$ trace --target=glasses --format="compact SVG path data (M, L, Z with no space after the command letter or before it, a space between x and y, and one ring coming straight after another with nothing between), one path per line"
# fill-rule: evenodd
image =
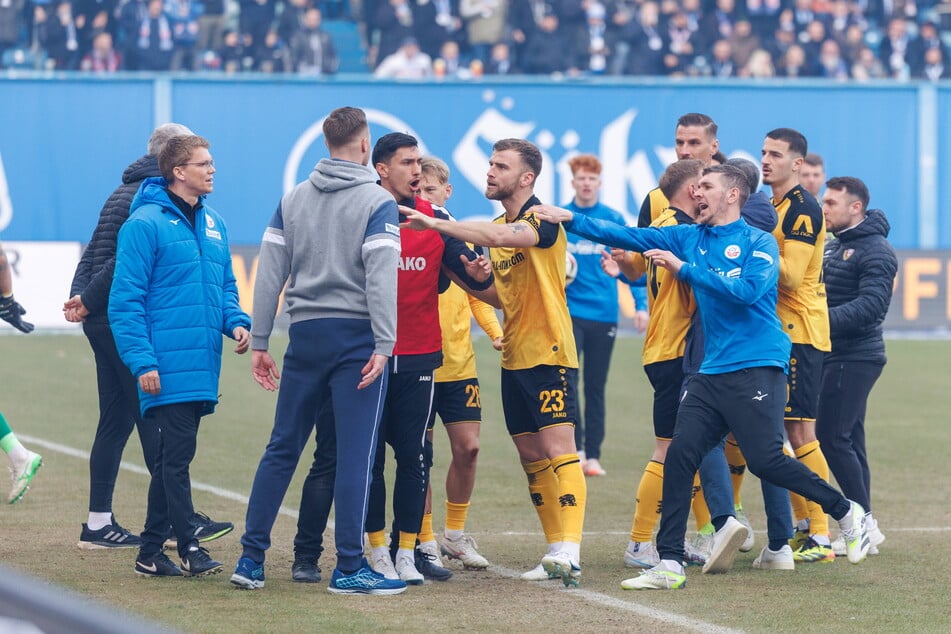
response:
M204 169L215 168L215 163L213 159L208 161L198 162L189 162L178 165L181 166L194 165Z

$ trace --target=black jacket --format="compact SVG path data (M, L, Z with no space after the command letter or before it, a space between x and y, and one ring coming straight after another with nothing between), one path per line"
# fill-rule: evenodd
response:
M122 176L122 184L111 194L102 207L97 225L76 269L71 287L70 297L79 294L85 307L90 311L87 322L108 323L107 307L114 272L118 232L128 217L132 200L143 180L148 177L160 176L157 158L153 156L143 156L127 167Z
M890 304L897 267L897 257L887 238L890 226L883 212L874 209L868 211L866 219L857 226L837 234L827 242L824 255L823 269L829 309L832 350L826 357L826 361L863 361L884 364L886 360L882 325Z

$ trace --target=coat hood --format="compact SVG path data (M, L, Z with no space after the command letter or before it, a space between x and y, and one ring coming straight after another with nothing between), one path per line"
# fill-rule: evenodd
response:
M309 176L309 182L320 191L329 192L342 190L369 183L376 183L379 178L376 172L372 168L353 162L340 159L330 159L326 158L319 161Z
M871 209L867 211L865 220L852 228L842 232L834 234L840 241L844 243L866 237L870 235L880 235L887 238L890 231L890 225L883 211L876 209Z
M161 175L158 163L157 157L149 155L141 157L128 166L124 172L122 178L123 184L128 184L138 182L150 177L157 177Z
M778 221L778 215L768 196L764 192L758 191L750 194L749 198L742 208L741 213L744 220L750 225L771 234Z

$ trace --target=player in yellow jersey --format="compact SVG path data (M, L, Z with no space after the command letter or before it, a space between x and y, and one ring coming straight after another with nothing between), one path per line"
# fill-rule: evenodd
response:
M506 212L491 222L442 220L401 208L408 220L402 226L420 230L432 229L478 245L489 246L496 286L503 312L502 371L502 399L506 424L529 482L529 490L549 546L541 564L523 576L526 580L559 576L566 585L577 585L581 578L580 551L586 501L586 485L574 438L574 425L577 418L577 384L578 362L565 293L566 235L560 224L541 221L527 210L540 203L532 189L543 164L539 148L522 139L504 139L494 144L487 175L486 197L500 202Z
M475 356L471 339L471 317L475 319L492 341L495 348L501 350L502 330L493 307L471 296L454 283L439 296L439 312L443 346L443 365L435 371L434 400L427 431L427 456L432 456L433 432L437 412L445 427L450 441L451 459L446 479L446 519L441 550L443 555L460 561L468 569L484 569L490 564L478 551L474 540L464 530L475 480L481 418L480 384L477 378ZM453 191L446 162L428 155L421 160L420 196L436 206L443 207ZM435 563L441 569L440 552L432 527L432 487L430 482L421 531L419 551L426 561L417 562L417 567L425 576Z
M778 242L781 260L777 311L785 331L793 343L788 378L788 400L785 412L785 430L796 458L825 480L829 481L829 468L816 437L815 424L824 353L831 350L830 328L825 288L822 278L822 262L826 231L824 218L819 203L800 183L800 172L808 149L806 138L798 131L788 128L778 128L767 133L762 149L763 182L771 187L773 204L780 218L773 233ZM793 540L794 560L801 562L832 561L835 556L830 543L827 516L817 504L793 495L793 512L799 523Z

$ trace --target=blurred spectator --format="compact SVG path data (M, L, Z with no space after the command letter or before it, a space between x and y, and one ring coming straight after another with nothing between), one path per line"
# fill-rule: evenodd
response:
M415 39L415 34L413 13L408 0L388 0L380 5L375 16L376 34L374 40L376 44L370 54L370 58L378 64L397 51L408 38Z
M924 56L923 65L916 77L934 81L951 78L951 71L942 55L942 51L937 48L926 48Z
M458 43L453 40L447 40L443 44L437 56L433 61L433 74L438 77L454 77L467 78L471 76L468 66L464 64L462 60Z
M918 36L911 43L910 65L912 75L916 77L923 77L923 69L927 63L926 58L927 52L932 49L938 51L938 58L943 66L948 66L949 61L947 49L940 38L937 25L932 22L925 22L919 26ZM934 66L933 60L930 65Z
M806 26L805 31L801 32L799 36L799 40L810 64L817 65L823 44L827 38L825 24L819 20L814 20Z
M290 51L294 72L315 76L335 74L339 65L339 60L331 35L321 29L322 15L319 9L312 7L304 11L303 24L299 31L292 36L290 44Z
M778 17L782 10L785 3L783 0L745 0L744 13L745 17L750 21L754 32L761 38L765 39L769 37L778 26Z
M775 31L772 38L767 41L767 47L774 61L778 61L783 57L790 46L796 44L796 35L791 25L778 27Z
M849 79L850 75L849 65L842 56L840 48L837 42L833 39L828 39L823 42L821 46L817 67L819 76L840 81L845 81Z
M844 39L838 40L844 57L852 62L856 61L861 50L867 47L865 39L865 33L862 27L857 24L853 24L847 28L844 35Z
M691 41L693 34L689 26L689 21L687 15L678 9L667 19L666 32L666 40L668 44L667 52L664 63L668 75L679 75L683 73L687 65L694 58L694 47Z
M590 74L601 75L606 72L609 53L606 41L606 11L605 6L595 0L589 3L586 12L587 29L581 33L582 42L579 46L585 53L581 56L580 66Z
M174 45L174 50L170 67L171 70L192 69L195 64L195 51L200 29L199 18L204 9L201 3L197 0L166 0L165 9L171 26Z
M303 24L304 11L312 5L312 0L289 0L284 2L282 11L278 19L276 28L278 36L285 42L290 43L291 39L295 33L299 31Z
M793 44L787 50L784 56L780 59L776 65L776 74L781 77L790 78L810 77L814 76L813 68L809 64L805 53L802 47L797 44Z
M140 24L137 42L138 69L148 71L166 71L170 69L174 46L173 36L170 21L165 13L162 0L149 0L147 14Z
M729 41L725 39L720 39L715 42L712 48L710 63L710 70L713 77L721 78L732 77L737 75L736 65L733 61L733 48Z
M755 49L750 55L746 65L741 69L740 74L741 77L756 79L774 77L776 74L771 55L765 49Z
M353 12L351 6L350 0L319 0L316 5L321 11L323 18L327 20L341 20L354 21Z
M856 10L856 5L848 0L833 0L831 15L826 24L829 35L837 40L841 45L847 37L847 32L849 28L855 26L864 31L867 25L860 11Z
M459 14L465 21L465 25L471 57L486 61L489 55L489 50L502 41L507 24L509 4L509 0L460 0Z
M663 58L666 47L659 24L659 6L654 1L647 1L642 4L638 13L638 19L634 27L633 37L631 41L631 48L625 73L632 75L660 75L664 73Z
M72 13L72 3L68 0L62 0L54 3L36 6L34 13L35 35L39 43L47 53L50 67L60 70L74 70L78 68L80 56L78 33Z
M904 19L900 17L889 19L885 36L882 41L879 48L879 56L889 76L898 79L906 79L910 76L912 59L910 48L911 39L907 31L907 25Z
M740 20L735 23L733 33L729 39L733 48L734 54L734 61L737 66L741 68L746 65L752 52L761 47L759 39L757 35L753 33L751 23L746 20Z
M413 38L406 38L398 50L384 59L378 66L374 72L374 77L383 78L416 79L428 77L432 75L432 61L430 57L421 51L417 41Z
M244 35L232 30L226 30L223 35L221 48L218 52L221 68L224 72L229 74L251 69L255 63L249 44L251 39L250 35Z
M221 47L223 35L227 24L227 17L225 7L225 0L200 0L204 10L198 19L199 33L196 47L199 51L212 50L217 50Z
M291 72L293 68L289 51L283 40L279 36L276 31L271 30L266 34L264 43L255 49L255 70L265 73L276 73Z
M527 50L533 38L541 32L541 23L547 16L553 16L559 20L558 5L546 0L511 0L509 23L511 27L511 38L515 45L516 57L524 71L531 73L535 71L530 70L531 65L527 58ZM558 65L557 60L551 60L551 65ZM543 36L546 41L552 38ZM543 47L536 47L536 51Z
M888 76L882 63L873 50L866 46L859 51L853 64L851 70L851 75L853 79L861 81L872 79L883 79Z
M0 0L0 58L5 50L16 47L20 41L21 34L25 27L23 17L23 13L25 5L25 0Z
M627 71L631 48L631 44L637 31L637 16L639 4L635 0L608 0L606 7L606 45L610 52L608 63L608 73L612 75L621 75Z
M529 38L523 49L523 53L520 59L520 64L525 72L531 74L540 74L567 73L578 74L578 61L573 54L575 48L563 35L559 28L559 19L555 14L550 13L543 16L534 34Z
M90 51L93 45L93 40L98 34L108 30L112 33L112 26L109 19L115 8L115 0L76 0L73 5L74 22L79 34L79 48L81 56Z
M264 42L276 15L276 0L238 0L240 11L238 24L240 32L243 36L243 45L250 50Z
M733 35L736 22L735 4L735 0L716 0L714 9L707 13L701 18L700 29L709 42L715 41L721 39L730 39Z
M83 58L79 67L83 71L99 73L112 73L121 69L122 67L120 54L113 48L113 40L111 34L107 31L100 32L93 40L92 49Z
M459 14L458 0L417 0L412 7L415 36L420 43L422 51L434 58L438 56L444 43L451 40L458 43L464 35L462 28L463 24Z
M490 75L506 75L519 74L522 72L515 66L511 56L510 46L505 42L497 42L491 49L490 55L488 60L485 64L485 74Z
M793 0L792 13L793 23L798 34L802 34L813 21L821 19L821 16L813 10L813 0Z
M142 23L148 16L148 4L146 0L127 0L119 6L117 24L117 44L122 54L125 70L140 70L138 44L140 27Z

